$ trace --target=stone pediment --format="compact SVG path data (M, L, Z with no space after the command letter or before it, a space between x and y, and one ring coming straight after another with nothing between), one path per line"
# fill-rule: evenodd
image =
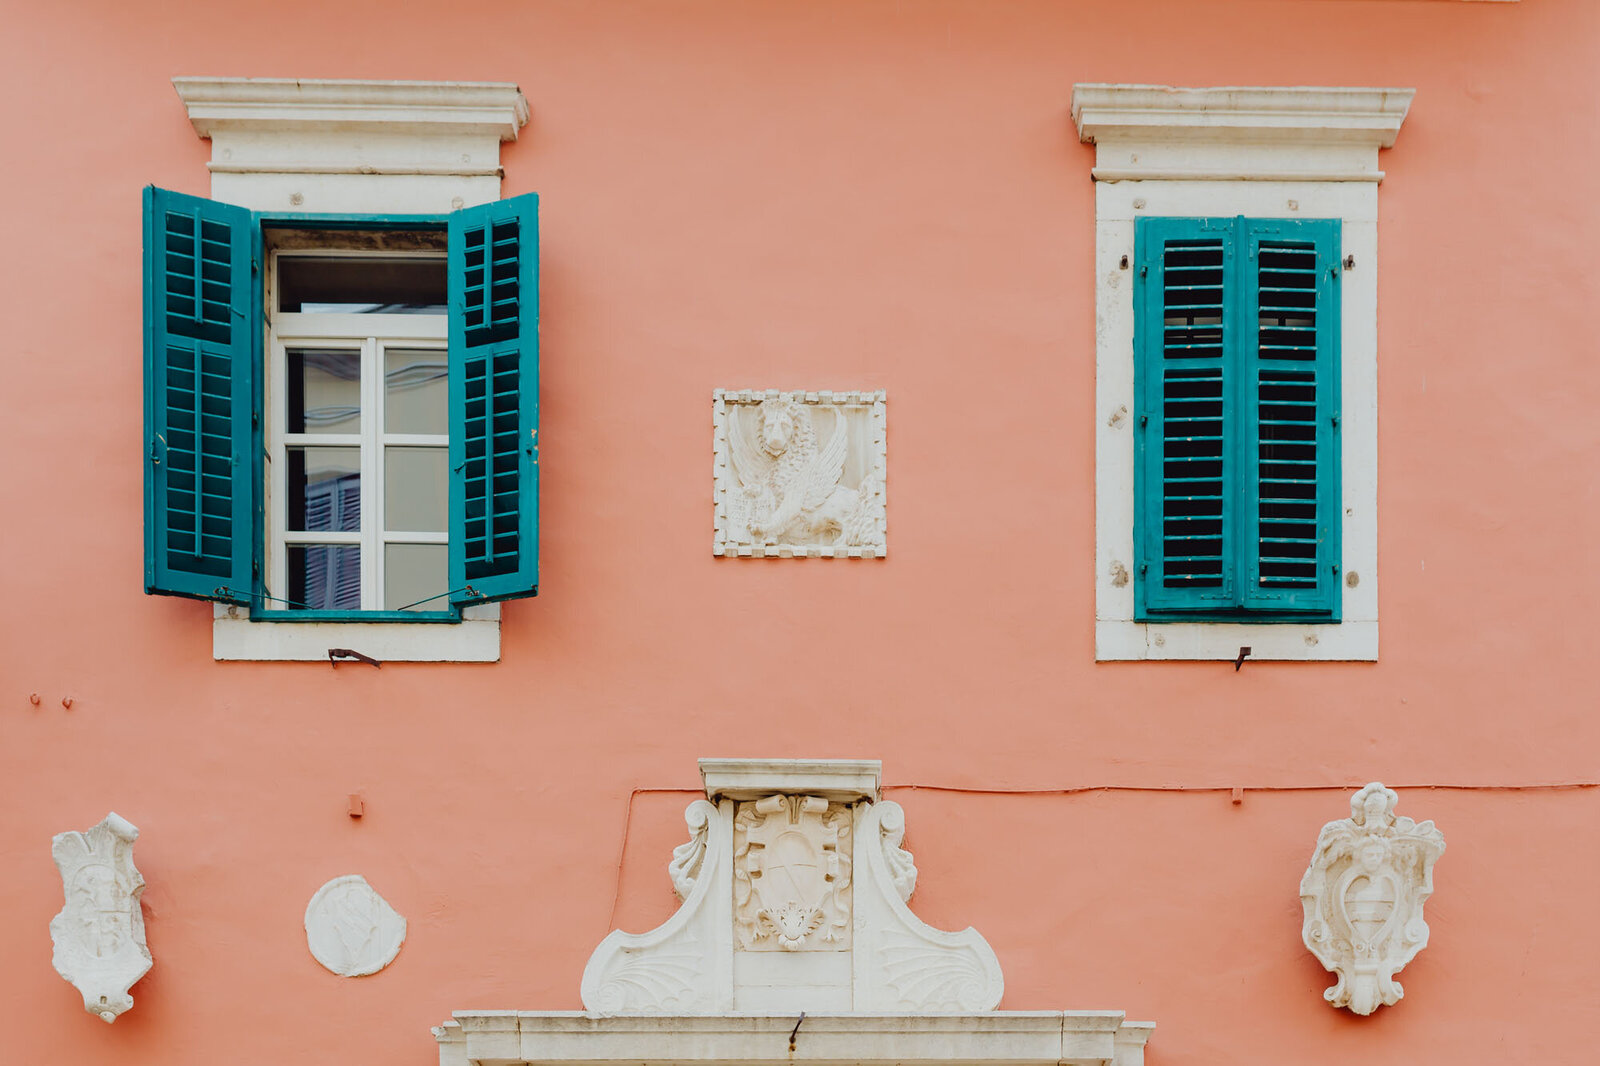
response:
M580 984L585 1012L462 1011L436 1030L441 1066L755 1066L868 1066L1008 1063L1012 1066L1141 1066L1151 1024L1126 1022L1121 1011L998 1012L1005 984L996 954L977 930L943 931L921 922L908 907L918 872L904 844L905 812L879 794L880 763L863 760L715 760L700 760L706 795L685 810L690 840L674 849L667 872L682 905L664 924L646 933L611 932L591 955Z

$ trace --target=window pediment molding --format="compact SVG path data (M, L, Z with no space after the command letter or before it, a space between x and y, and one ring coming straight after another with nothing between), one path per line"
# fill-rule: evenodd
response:
M1071 113L1081 141L1097 145L1094 180L1180 180L1380 181L1384 175L1377 165L1378 149L1392 147L1416 90L1405 88L1296 87L1179 88L1150 85L1080 84L1074 87Z
M211 198L261 211L328 213L441 213L500 199L500 143L515 139L529 117L528 102L514 83L212 77L175 77L172 81L198 136L212 140Z

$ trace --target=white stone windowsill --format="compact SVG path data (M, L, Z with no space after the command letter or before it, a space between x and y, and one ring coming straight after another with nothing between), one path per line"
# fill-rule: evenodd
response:
M383 662L497 662L500 657L500 604L494 603L465 607L461 622L327 622L251 621L248 608L219 604L214 607L213 658L218 661L328 661L330 648L351 649Z
M786 1066L1140 1066L1153 1023L1127 1022L1122 1011L991 1012L974 1014L808 1013L795 1033L798 1015L732 1014L704 1015L610 1015L577 1012L457 1011L453 1020L432 1030L440 1047L440 1066Z

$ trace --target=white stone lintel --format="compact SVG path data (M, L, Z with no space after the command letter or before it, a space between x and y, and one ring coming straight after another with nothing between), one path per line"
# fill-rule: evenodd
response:
M1405 88L1308 87L1250 87L1182 88L1148 85L1080 84L1073 88L1071 115L1081 140L1098 146L1092 176L1099 181L1157 180L1256 181L1380 181L1383 175L1377 166L1377 149L1392 147L1416 90Z
M444 1066L759 1066L766 1063L807 1066L1141 1066L1152 1023L1126 1022L1122 1011L1071 1011L955 1013L808 1013L795 1032L798 1014L638 1015L623 1016L573 1012L464 1011L434 1030Z
M179 76L172 79L198 135L207 139L217 130L341 129L346 130L380 129L402 124L416 132L493 133L501 140L514 140L529 117L528 103L515 83L483 82L409 81Z
M881 760L756 759L704 758L698 762L707 797L714 801L721 797L737 800L753 800L779 793L813 795L844 803L878 799L881 779Z

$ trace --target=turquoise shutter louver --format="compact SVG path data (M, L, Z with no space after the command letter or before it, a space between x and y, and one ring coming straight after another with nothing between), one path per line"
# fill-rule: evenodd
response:
M1233 549L1239 507L1236 493L1237 427L1233 416L1236 370L1229 357L1238 327L1235 286L1227 283L1236 259L1236 245L1229 220L1142 218L1136 221L1135 334L1136 454L1135 477L1135 561L1141 611L1224 610L1235 603L1237 578Z
M259 330L254 312L257 286L258 239L249 210L148 186L144 191L145 591L247 604L252 592L256 534L251 454Z
M1241 517L1241 546L1246 574L1241 605L1247 610L1313 612L1338 619L1340 540L1339 346L1340 223L1335 220L1242 220L1249 252L1240 285L1254 336L1241 348L1241 385L1249 394L1241 406L1243 442L1242 489L1249 502Z
M539 324L537 195L529 194L456 211L448 219L449 353L451 498L450 567L451 602L457 605L535 595L538 582L538 408Z
M1135 334L1135 522L1136 618L1300 617L1337 621L1339 608L1340 498L1338 424L1339 358L1339 221L1143 218L1136 221Z

